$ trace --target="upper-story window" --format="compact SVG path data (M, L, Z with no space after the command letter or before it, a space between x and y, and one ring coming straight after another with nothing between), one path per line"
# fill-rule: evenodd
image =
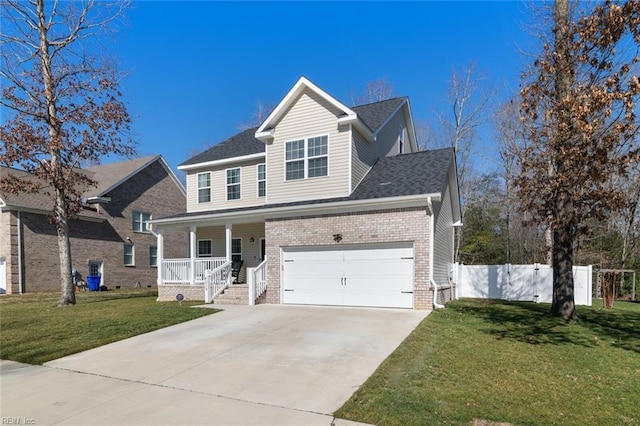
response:
M238 166L238 168L226 169L227 194L227 200L241 199L241 170Z
M262 163L264 164L258 164L257 167L257 173L258 193L258 197L265 197L266 195L266 164Z
M404 128L401 126L400 125L398 140L398 154L403 154L404 152Z
M205 203L211 201L211 172L206 172L204 173L199 173L197 176L198 200L198 203Z
M324 176L328 175L328 136L321 136L287 142L285 145L286 180L293 180Z
M132 224L132 230L135 232L149 232L146 222L151 220L151 214L145 212L133 211Z

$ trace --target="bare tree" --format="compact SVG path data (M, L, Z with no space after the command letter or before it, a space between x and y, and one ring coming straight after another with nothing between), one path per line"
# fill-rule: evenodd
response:
M532 73L523 80L521 113L525 126L526 144L519 159L520 173L516 182L523 210L529 212L540 224L546 220L553 233L553 298L551 313L568 320L576 317L572 268L575 248L581 236L587 234L589 218L602 219L624 207L628 200L625 193L612 184L612 176L625 174L640 158L636 135L638 128L635 111L640 85L637 75L640 11L640 3L631 0L621 4L607 2L588 11L570 7L568 0L556 0L553 12L552 42L543 44L543 52L536 61Z
M3 88L0 104L11 113L0 128L0 164L18 167L28 172L29 179L22 179L12 175L4 176L0 183L4 190L12 193L41 191L52 196L53 211L50 220L56 227L60 257L61 296L57 306L76 304L71 274L71 254L68 230L69 221L81 208L81 196L88 186L95 183L77 168L84 160L97 162L107 154L130 155L135 151L128 137L130 118L118 89L119 78L110 62L96 57L91 53L101 49L91 49L91 42L97 39L122 12L127 2L55 2L47 3L43 0L4 0L2 4L2 19L0 61L0 76Z
M383 77L369 82L366 87L363 93L359 95L352 93L351 97L352 105L358 105L372 103L391 99L394 95L394 87L392 83L388 82L386 77Z
M238 126L238 130L247 130L252 128L257 127L263 122L274 109L276 105L271 102L266 103L259 98L256 103L256 109L252 114L250 120L242 123Z
M481 90L479 83L483 78L476 70L475 64L472 63L463 68L462 72L453 71L451 77L447 99L450 111L439 115L439 123L442 130L445 143L454 148L457 160L459 188L462 201L462 218L464 222L465 206L465 200L470 194L471 188L469 184L472 178L473 172L472 156L474 152L474 147L477 137L477 128L487 121L487 107L492 94L491 90L485 91ZM462 243L463 233L457 228L456 239L455 260L459 259L459 250Z

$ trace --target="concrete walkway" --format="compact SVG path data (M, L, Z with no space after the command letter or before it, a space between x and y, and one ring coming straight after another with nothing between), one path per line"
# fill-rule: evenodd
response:
M4 418L19 418L22 424L84 424L154 424L319 425L331 425L334 420L332 415L419 323L428 313L408 310L260 305L254 307L242 306L224 306L225 311L50 362L42 366L33 366L6 361L0 361L0 415ZM336 425L355 424L342 420L335 420Z

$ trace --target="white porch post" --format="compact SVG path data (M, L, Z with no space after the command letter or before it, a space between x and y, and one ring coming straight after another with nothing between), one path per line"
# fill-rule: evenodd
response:
M231 261L231 250L232 230L232 224L227 223L226 225L225 223L226 237L226 257L227 261Z
M163 282L162 272L163 270L163 257L164 259L163 250L163 229L158 227L157 232L157 260L156 258L157 264L157 286L161 285Z
M189 278L191 286L195 284L195 260L197 247L196 246L196 226L192 225L190 228L190 276Z

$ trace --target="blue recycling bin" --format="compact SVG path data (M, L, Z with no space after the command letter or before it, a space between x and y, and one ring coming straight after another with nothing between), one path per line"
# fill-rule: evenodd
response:
M90 275L85 278L87 278L87 282L88 290L91 291L99 291L100 289L100 282L101 278L99 275L95 276L94 275Z

